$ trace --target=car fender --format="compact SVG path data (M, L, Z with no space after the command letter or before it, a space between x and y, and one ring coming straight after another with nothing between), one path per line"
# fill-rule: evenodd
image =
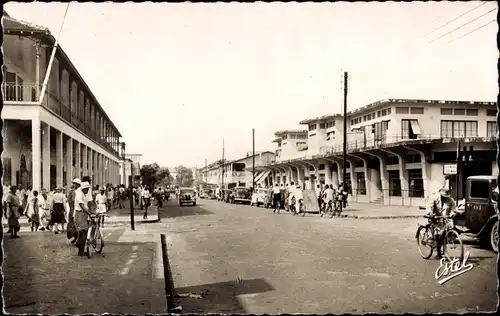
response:
M482 228L477 235L478 236L482 235L483 233L487 232L488 229L487 228L491 226L497 221L498 221L498 214L494 214L496 215L491 216Z

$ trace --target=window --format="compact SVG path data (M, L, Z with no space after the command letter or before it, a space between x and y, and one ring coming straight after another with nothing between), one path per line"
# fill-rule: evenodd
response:
M351 120L351 125L355 125L355 120Z
M410 163L419 163L421 162L421 158L420 154L409 154L407 158L407 162Z
M375 113L374 111L371 115L371 119L375 119Z
M447 121L443 120L441 123L441 138L456 138L473 137L477 137L478 133L478 128L477 121Z
M282 138L282 140L286 140L288 137L287 136L289 135L283 135Z
M493 121L488 121L487 124L487 137L496 137L497 135L498 130L497 123Z
M388 170L389 186L389 196L401 196L401 182L398 170L390 170L389 172Z
M377 111L377 117L381 117L381 111Z
M381 115L383 116L387 115L387 109L385 109L381 111Z
M452 115L453 113L453 109L451 108L441 108L440 110L440 114L443 115Z
M396 107L396 114L409 114L409 108L407 107Z
M490 187L489 182L483 181L471 181L470 186L470 197L473 198L480 198L489 199L490 189L491 191Z
M320 123L319 128L320 129L325 129L325 123Z
M424 108L422 107L411 107L410 109L410 113L413 114L424 114Z
M311 131L316 130L316 126L317 128L316 124L313 124L309 125L309 131Z
M320 170L324 170L325 168L325 164L319 164L318 169Z
M296 139L296 135L292 134L290 135L290 139Z
M391 113L391 108L387 108L387 114L390 115Z
M454 115L465 115L465 109L454 109Z
M497 110L489 109L487 109L486 112L487 114L485 115L490 116L497 116Z
M424 189L423 184L422 173L421 169L410 169L408 170L409 190L409 197L424 197Z
M333 121L327 123L326 128L330 128L335 126L335 122Z
M326 140L329 140L334 138L335 134L335 132L333 131L329 132L328 131L326 138Z
M466 109L466 115L469 116L478 116L478 109Z
M401 131L402 139L416 139L419 137L417 136L421 134L420 126L418 124L418 120L411 120L403 119L402 122L401 126L402 130Z
M363 116L363 120L364 122L367 121L367 116L365 116L367 115Z

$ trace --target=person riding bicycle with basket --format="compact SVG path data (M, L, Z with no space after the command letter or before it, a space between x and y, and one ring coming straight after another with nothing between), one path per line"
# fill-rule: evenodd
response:
M454 200L451 196L448 188L441 188L439 191L439 195L434 198L431 202L429 206L429 211L427 216L436 217L444 217L446 224L450 227L454 227L453 218L456 213L456 204ZM442 257L442 250L444 243L444 229L439 227L435 226L435 230L437 246L437 257L440 258Z
M324 190L323 193L323 207L321 210L321 216L322 216L328 212L330 212L335 211L329 208L333 208L333 204L335 196L335 192L334 192L333 188L328 185L326 185Z

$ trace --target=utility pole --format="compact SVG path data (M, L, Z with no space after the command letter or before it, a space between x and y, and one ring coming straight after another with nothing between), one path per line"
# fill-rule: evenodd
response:
M224 138L223 138L222 155L221 169L222 169L221 173L222 177L222 188L220 189L224 189Z
M208 172L207 163L207 159L205 159L205 183L208 183Z
M252 153L252 186L254 192L255 190L255 130L253 127L252 132Z
M347 181L347 146L347 121L348 123L347 116L347 105L348 83L348 73L344 71L344 108L343 115L344 120L343 125L344 123L343 130L343 180L344 190L346 189ZM342 211L344 204L343 206L341 202L341 211ZM353 165L349 167L353 168Z

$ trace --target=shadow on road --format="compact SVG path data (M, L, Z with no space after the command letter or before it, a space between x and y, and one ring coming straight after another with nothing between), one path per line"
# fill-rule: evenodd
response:
M201 207L197 206L175 206L169 205L169 206L163 209L160 213L161 218L173 218L186 216L205 215L211 215L215 214L215 213L208 211Z
M223 282L217 283L200 285L191 287L177 288L176 290L177 294L190 293L202 295L203 299L183 298L178 298L178 302L183 306L183 311L187 313L235 313L242 314L247 312L236 296L238 295L262 293L274 290L274 287L263 278L255 279Z

